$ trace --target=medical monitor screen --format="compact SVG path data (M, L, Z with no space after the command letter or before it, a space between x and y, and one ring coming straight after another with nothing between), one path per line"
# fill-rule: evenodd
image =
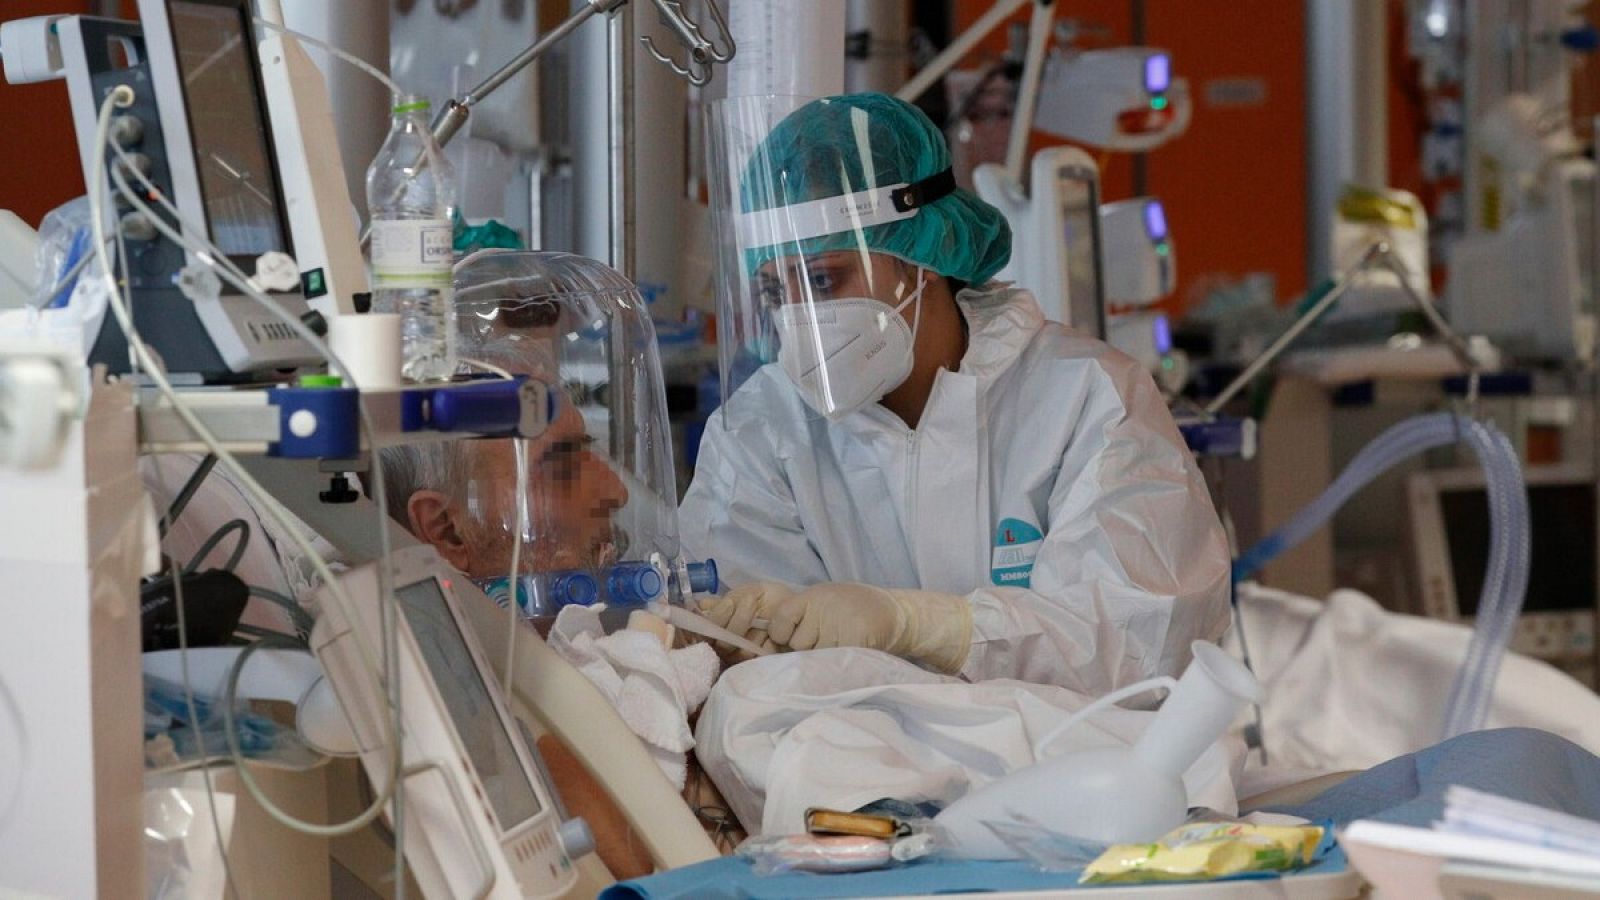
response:
M541 805L501 719L494 708L489 691L437 582L431 578L400 588L396 594L424 660L504 831L510 831L540 813Z
M1595 608L1596 568L1595 494L1591 485L1580 483L1528 484L1531 549L1528 585L1524 607L1526 612L1550 612ZM1490 528L1487 494L1480 488L1440 490L1439 509L1445 529L1458 606L1463 617L1476 615L1488 556Z
M188 115L190 134L210 238L228 256L252 259L270 251L288 252L280 192L276 177L255 55L253 33L239 5L195 0L170 0L168 7Z
M1100 338L1105 336L1104 318L1105 314L1099 256L1099 206L1097 184L1093 173L1066 166L1059 171L1059 191L1065 252L1067 296L1069 323L1072 327Z

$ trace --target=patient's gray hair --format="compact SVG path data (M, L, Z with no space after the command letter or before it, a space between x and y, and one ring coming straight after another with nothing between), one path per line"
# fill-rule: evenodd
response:
M406 528L410 527L408 504L412 496L423 490L439 491L454 500L464 500L474 461L474 441L446 440L420 442L382 448L378 451L389 516ZM499 335L473 347L463 349L463 356L513 373L553 379L555 374L553 350L546 341L534 339L527 333L513 335Z
M461 497L471 470L469 441L430 441L380 448L379 453L388 513L394 519L409 529L408 503L412 496L423 490L439 491L455 500Z

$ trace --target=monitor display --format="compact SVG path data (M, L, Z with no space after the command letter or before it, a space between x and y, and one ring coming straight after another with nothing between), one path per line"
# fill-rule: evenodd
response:
M1171 82L1171 64L1170 57L1165 54L1154 54L1147 57L1144 64L1144 84L1146 92L1150 94L1161 94L1169 89Z
M1528 585L1524 607L1528 613L1594 609L1596 596L1596 545L1595 492L1588 483L1528 484L1531 551ZM1451 569L1461 616L1476 615L1488 557L1490 529L1487 495L1482 487L1461 489L1442 489L1439 494L1440 517L1445 527Z
M168 7L188 115L188 121L210 238L228 256L253 258L270 251L288 252L285 224L253 46L253 31L238 4L185 0L170 0Z
M1161 242L1167 239L1167 226L1163 208L1160 202L1156 200L1148 200L1144 206L1143 216L1147 234L1152 242Z
M1060 169L1058 181L1065 252L1068 314L1070 326L1098 337L1104 338L1104 306L1099 257L1099 205L1097 183L1093 173L1082 171L1073 166Z
M512 740L493 705L490 694L437 581L429 578L398 589L396 595L426 664L504 831L510 831L540 813L541 803L517 755Z

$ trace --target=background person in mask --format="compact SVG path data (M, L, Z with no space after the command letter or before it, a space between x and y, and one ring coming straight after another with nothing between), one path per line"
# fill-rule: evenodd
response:
M1105 344L1045 319L1029 292L990 280L1010 256L1010 233L999 211L954 185L944 137L919 110L887 95L857 93L776 112L758 98L730 98L712 112L713 200L722 254L719 290L725 380L753 369L708 423L692 485L680 509L682 541L691 558L714 558L734 590L706 609L710 618L755 640L794 650L839 646L872 648L970 679L1013 678L1096 694L1157 674L1180 674L1192 639L1217 640L1228 626L1229 552L1207 492L1155 385L1138 364Z

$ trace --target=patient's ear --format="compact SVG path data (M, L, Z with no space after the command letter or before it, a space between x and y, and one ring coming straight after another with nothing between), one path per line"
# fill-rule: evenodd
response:
M469 563L469 548L452 512L449 498L441 492L429 490L419 490L410 497L407 504L408 517L412 534L435 548L446 562L459 571L467 572Z

